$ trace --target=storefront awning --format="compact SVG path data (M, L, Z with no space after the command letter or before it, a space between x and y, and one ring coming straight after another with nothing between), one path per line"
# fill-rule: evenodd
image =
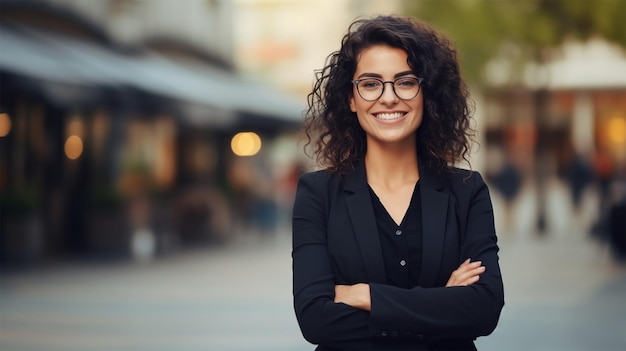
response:
M128 87L189 104L195 107L204 106L220 112L210 115L221 116L227 115L256 116L279 120L284 123L298 125L301 121L304 105L296 99L246 80L235 74L205 65L201 67L188 65L177 62L153 52L143 52L139 54L126 54L87 42L22 27L17 28L0 24L0 70L48 82L56 82L71 85L105 87Z

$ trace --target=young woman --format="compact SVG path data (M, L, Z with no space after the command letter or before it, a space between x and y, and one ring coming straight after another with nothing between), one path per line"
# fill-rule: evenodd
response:
M472 135L467 90L460 76L455 51L448 40L424 24L410 18L383 16L353 23L343 39L341 49L329 56L326 66L318 73L306 118L306 132L322 169L300 177L293 213L293 290L295 311L303 336L320 350L474 350L474 338L492 333L497 324L504 301L492 207L487 187L479 173L455 168L454 163L467 159Z

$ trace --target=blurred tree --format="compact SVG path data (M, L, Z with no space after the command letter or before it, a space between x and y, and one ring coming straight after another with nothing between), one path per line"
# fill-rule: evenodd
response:
M506 59L514 67L520 68L524 64L530 62L542 63L547 61L550 50L570 39L586 40L597 35L626 49L626 0L419 0L406 2L406 12L431 23L454 39L460 52L465 78L472 83L479 84L483 83L485 66L490 59L501 57ZM512 70L519 75L522 69Z

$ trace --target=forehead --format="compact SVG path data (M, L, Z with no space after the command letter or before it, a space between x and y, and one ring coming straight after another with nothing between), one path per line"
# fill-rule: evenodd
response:
M389 74L393 75L393 74L411 69L408 63L408 55L406 51L400 48L391 47L386 45L376 45L365 48L361 51L357 57L357 63L355 75L366 73L374 73L382 75Z

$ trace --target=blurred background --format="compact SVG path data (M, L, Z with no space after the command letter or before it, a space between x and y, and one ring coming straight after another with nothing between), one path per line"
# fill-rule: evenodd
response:
M476 104L475 125L479 146L472 154L471 167L481 172L489 182L496 218L507 301L499 326L492 336L478 340L480 350L626 350L626 209L626 0L384 0L40 0L0 0L0 350L312 350L299 332L291 307L290 214L297 177L316 166L302 151L302 114L315 75L354 19L392 13L416 16L434 25L456 41L463 73Z

